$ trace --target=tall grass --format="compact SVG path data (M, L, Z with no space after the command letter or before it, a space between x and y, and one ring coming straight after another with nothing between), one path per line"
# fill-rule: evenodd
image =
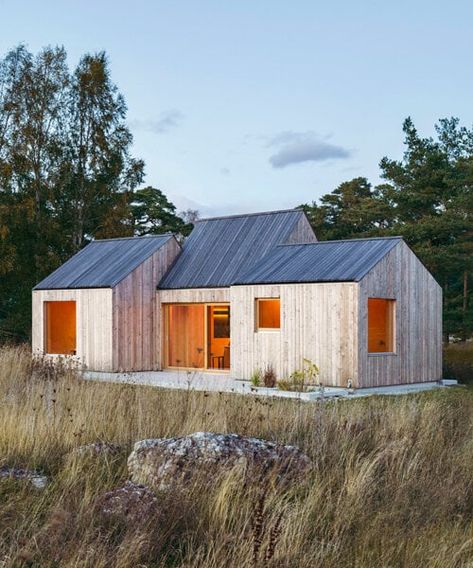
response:
M473 556L473 392L464 387L401 397L381 397L315 404L218 394L161 390L140 386L97 383L80 380L70 368L55 369L43 364L32 364L27 349L6 347L0 351L0 464L42 470L52 479L46 490L35 489L25 481L0 480L0 566L132 567L139 566L205 568L270 566L284 567L428 567L449 568L472 565ZM93 506L100 495L126 481L126 459L133 443L142 438L176 436L204 430L239 433L297 445L313 459L314 471L306 482L290 488L268 489L255 480L254 486L243 484L237 471L220 479L212 489L203 491L198 479L183 493L159 495L159 517L138 526L112 525L105 523ZM116 455L96 457L71 453L79 445L99 440L117 443L124 449Z

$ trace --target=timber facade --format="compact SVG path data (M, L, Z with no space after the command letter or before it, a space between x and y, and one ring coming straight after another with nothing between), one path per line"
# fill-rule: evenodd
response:
M318 365L322 385L364 387L414 383L440 380L442 369L442 296L440 286L400 237L319 242L302 210L285 211L199 220L182 247L172 235L93 241L33 289L33 353L50 357L75 357L86 369L113 372L152 371L167 369L194 369L205 372L229 373L237 379L248 380L255 370L272 367L280 380L302 367L306 358Z

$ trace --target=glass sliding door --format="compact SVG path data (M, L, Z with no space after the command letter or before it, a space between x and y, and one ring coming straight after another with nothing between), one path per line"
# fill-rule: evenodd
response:
M205 306L202 304L172 304L167 306L168 317L167 318L167 328L168 366L172 367L193 368L204 368L205 364Z
M165 366L191 369L230 370L230 306L226 304L165 304L165 339L164 348L166 356Z

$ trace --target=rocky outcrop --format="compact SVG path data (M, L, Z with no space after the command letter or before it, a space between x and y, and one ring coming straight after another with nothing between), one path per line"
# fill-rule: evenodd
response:
M0 466L0 479L5 479L26 480L30 482L33 486L39 489L45 488L48 482L48 477L34 470L31 470L5 466Z
M204 475L204 479L210 481L220 474L224 473L238 466L243 469L248 479L255 479L272 474L272 479L285 483L301 480L311 469L311 460L297 448L293 446L283 445L255 438L244 437L234 434L222 434L199 432L188 436L176 438L144 440L136 443L128 459L128 466L131 478L134 482L144 484L159 490L167 490L178 485L183 486L199 473Z
M126 522L128 524L141 524L158 514L158 501L154 493L143 485L138 484L128 481L121 487L113 490L106 493L97 500L95 506L99 514L106 519L112 521Z

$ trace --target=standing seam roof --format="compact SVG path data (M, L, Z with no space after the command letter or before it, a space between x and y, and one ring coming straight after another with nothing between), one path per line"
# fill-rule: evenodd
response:
M401 241L402 237L388 237L384 238L375 238L332 241L323 241L315 243L299 245L287 245L277 246L258 263L245 272L240 274L233 283L238 285L316 282L359 281L391 250Z
M54 289L103 288L114 287L124 278L166 243L175 237L171 234L162 234L164 235L97 240L90 243L43 280L33 289L37 290Z
M160 283L158 288L167 289L209 287L221 287L230 286L238 276L258 263L275 246L286 242L298 223L305 214L299 209L265 213L217 218L199 221L185 243L181 254Z

